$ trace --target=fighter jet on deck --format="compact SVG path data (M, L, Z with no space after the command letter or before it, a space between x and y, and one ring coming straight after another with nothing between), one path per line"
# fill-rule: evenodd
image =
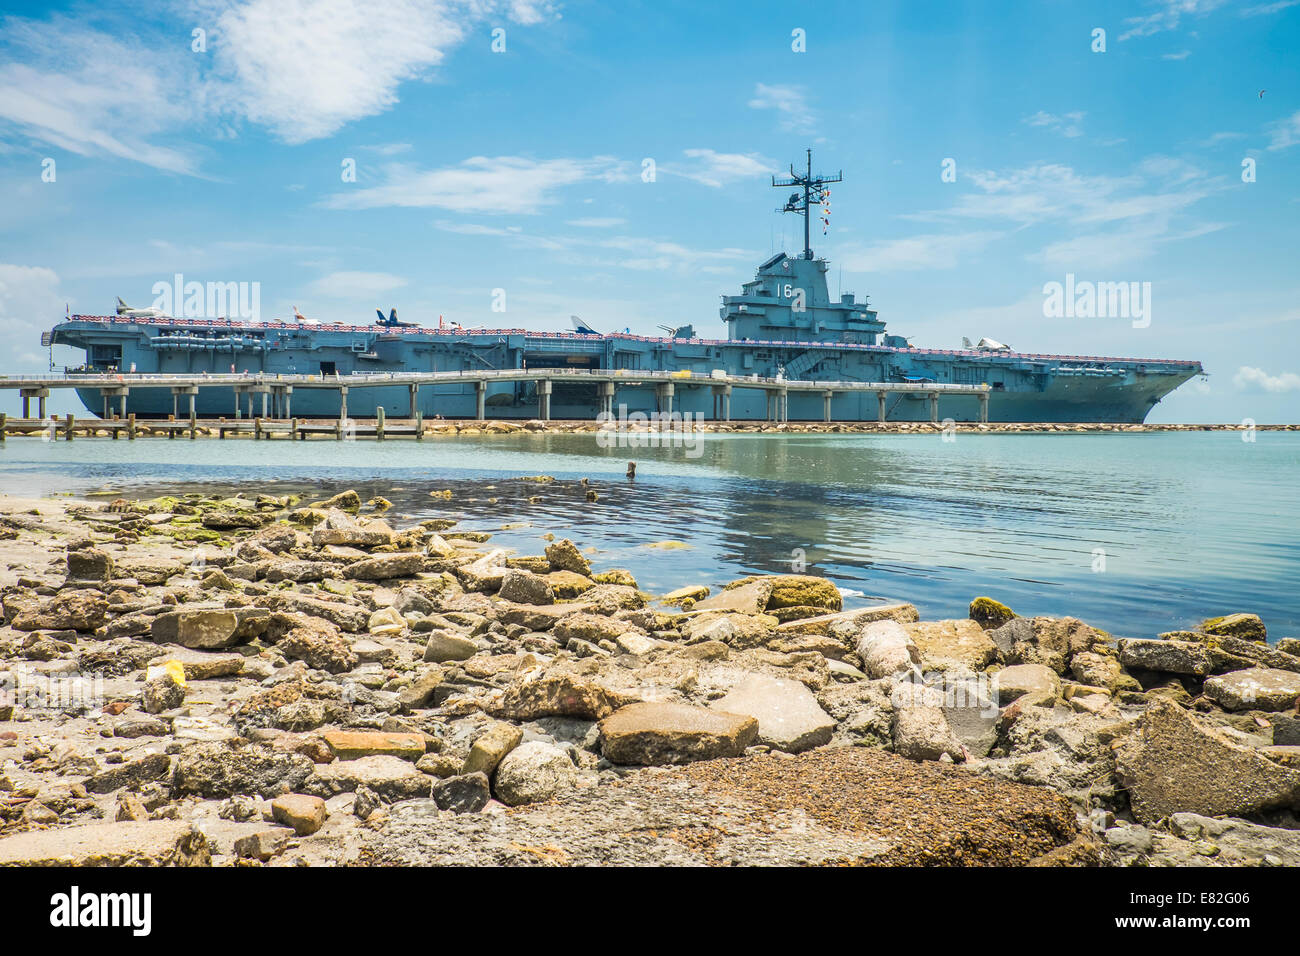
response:
M143 309L135 309L126 304L121 297L117 297L117 303L116 314L123 317L140 318L153 318L164 317L165 313L158 309L151 308Z

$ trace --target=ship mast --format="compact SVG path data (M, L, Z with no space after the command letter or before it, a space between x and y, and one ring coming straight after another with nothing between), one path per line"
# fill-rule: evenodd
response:
M791 163L790 168L790 179L778 181L773 175L771 185L775 188L795 186L802 188L802 196L797 192L791 195L784 206L776 211L783 212L793 212L803 216L805 243L802 257L809 260L813 258L810 242L810 208L823 202L826 191L822 188L828 184L842 181L842 171L836 173L833 177L820 174L813 176L811 164L811 148L807 149L807 167L804 176L796 173Z

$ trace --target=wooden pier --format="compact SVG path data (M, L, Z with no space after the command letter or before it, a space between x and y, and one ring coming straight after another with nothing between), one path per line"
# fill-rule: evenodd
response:
M73 373L46 376L0 377L0 390L18 390L22 405L22 418L6 420L0 414L0 442L6 434L46 434L64 440L101 434L132 439L141 434L192 437L214 431L218 438L250 435L256 439L359 438L422 437L423 429L417 406L420 387L447 384L473 384L477 396L475 421L486 421L486 400L489 383L534 382L537 394L537 419L550 422L554 383L589 382L596 386L600 417L613 418L616 388L653 385L660 416L672 416L678 390L709 389L712 399L712 421L731 423L731 398L734 390L759 390L766 395L766 422L787 423L790 392L819 393L823 400L823 422L831 422L832 399L839 393L874 393L878 401L878 422L887 422L887 397L900 393L928 400L930 422L937 422L940 395L966 395L978 401L978 422L988 422L989 385L884 382L815 381L699 373L551 368L433 372L351 374L347 376L243 374L107 374ZM348 417L348 394L353 390L405 385L410 397L406 418L387 421L382 406L375 417L363 423ZM45 418L45 404L51 389L98 390L103 401L100 419ZM291 416L294 389L324 389L338 392L340 413L337 419L299 419ZM172 413L167 419L137 419L128 406L132 389L171 389ZM195 410L198 393L212 387L234 392L233 418L197 418ZM37 399L37 417L29 417L31 399ZM188 407L188 417L181 417L182 399Z

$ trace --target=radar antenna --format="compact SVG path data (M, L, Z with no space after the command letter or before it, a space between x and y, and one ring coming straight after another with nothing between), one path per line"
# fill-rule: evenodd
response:
M802 188L802 196L797 192L791 195L779 212L792 212L802 215L804 222L805 245L802 257L810 260L814 257L810 244L810 208L824 202L829 191L822 188L828 184L842 182L842 170L833 176L827 176L820 174L813 176L811 164L811 149L807 149L807 164L806 173L802 175L795 172L792 163L790 167L790 178L779 181L772 176L772 186L776 188L795 186Z

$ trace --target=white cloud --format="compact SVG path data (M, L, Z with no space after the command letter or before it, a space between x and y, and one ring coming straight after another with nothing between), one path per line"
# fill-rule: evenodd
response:
M1205 147L1209 147L1218 145L1222 143L1244 138L1245 134L1229 131L1216 132L1206 139L1200 142L1200 146Z
M1181 61L1186 59L1190 56L1191 52L1190 50L1183 50L1179 52L1163 54L1161 58L1168 61Z
M867 246L849 246L841 251L842 266L851 271L884 273L891 272L953 268L961 264L964 260L980 251L993 241L1001 237L1002 233L990 231L959 234L932 234L877 241Z
M1057 132L1068 138L1076 138L1083 135L1082 120L1086 114L1081 111L1074 111L1060 115L1051 114L1041 110L1021 121L1034 127L1045 127Z
M555 15L548 0L390 0L379 15L365 0L199 0L180 20L122 39L57 14L44 21L7 17L0 27L0 121L33 140L82 155L110 155L182 174L197 174L196 156L156 142L161 135L197 126L214 139L235 136L238 118L266 127L285 142L296 144L331 135L346 124L388 110L398 102L398 90L403 82L428 79L445 57L489 17L531 26ZM195 24L206 30L207 52L201 56L191 53L188 33Z
M1257 389L1272 393L1282 393L1300 390L1300 374L1287 372L1276 375L1271 375L1256 367L1241 366L1232 380L1237 388L1245 390L1253 390Z
M171 173L194 174L197 161L187 153L152 142L160 132L191 119L195 113L184 92L192 77L176 57L150 50L141 43L121 41L58 17L45 24L9 17L2 22L7 55L0 65L0 119L36 142L84 156L105 154L142 163Z
M711 187L717 188L734 181L769 175L772 169L772 163L756 154L719 153L711 149L693 148L683 151L689 161L683 163L663 164L659 167L660 172L670 175L677 175Z
M1300 4L1300 0L1276 0L1272 2L1241 9L1241 16L1250 17L1270 15Z
M59 295L59 277L53 269L0 263L0 338L6 345L2 367L9 371L43 371L49 362L40 347L40 333L63 319L66 302Z
M366 298L395 290L408 284L406 279L396 275L380 272L352 271L338 271L319 278L308 286L308 291L312 294L333 298L352 300Z
M1124 22L1130 27L1118 38L1122 41L1135 37L1148 36L1178 28L1184 16L1203 16L1224 5L1228 0L1156 0L1155 5L1160 8L1153 13L1145 16L1126 18Z
M1272 139L1267 149L1274 150L1285 149L1300 143L1300 111L1297 111L1287 118L1274 124L1270 127Z
M758 83L748 105L755 109L773 109L781 114L781 127L788 132L809 132L813 126L815 121L814 113L807 104L803 88L795 85L772 85Z
M566 221L566 225L582 228L610 228L625 224L627 220L617 217L585 217Z
M493 157L470 157L457 166L426 170L403 164L391 164L382 168L384 183L370 187L357 186L331 195L323 204L331 209L358 209L388 207L436 208L469 213L509 214L532 214L557 201L556 193L563 187L582 182L599 181L611 182L627 177L626 165L610 157L539 160L511 156Z

